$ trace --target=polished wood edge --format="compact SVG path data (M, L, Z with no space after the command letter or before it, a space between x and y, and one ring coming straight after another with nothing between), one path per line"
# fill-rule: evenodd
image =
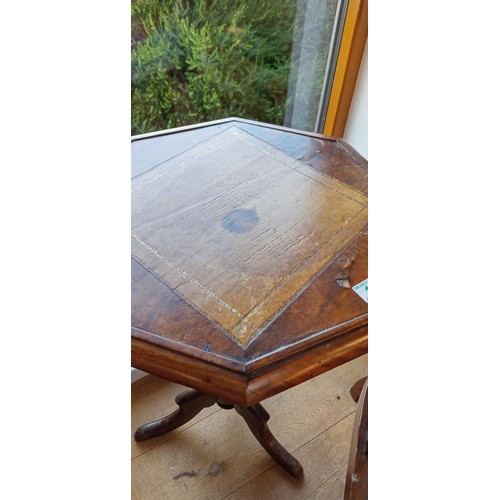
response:
M276 130L295 134L334 142L338 142L339 138L315 132L309 132L282 126L235 117L223 118L225 119L216 120L174 128L137 135L131 137L132 142L140 140L152 138L165 135L169 135L196 129L234 122L257 126L261 128L268 128Z
M250 373L272 363L278 358L283 359L292 356L321 344L327 339L331 339L335 336L341 335L354 329L358 329L368 324L368 315L367 313L356 318L308 336L307 338L299 340L286 346L250 359L245 364L246 371Z
M226 356L200 349L196 347L184 344L162 336L149 331L143 330L136 327L131 327L132 338L136 338L157 345L161 348L165 348L184 354L191 356L193 355L193 350L196 354L196 357L210 363L223 364L229 369L241 372L245 372L246 370L244 361L238 360L226 355Z
M279 127L280 130L290 132L308 137L317 138L321 140L326 140L337 143L363 170L367 171L368 167L368 161L347 142L341 138L335 138L323 135L310 133L303 133L297 130L291 129L287 129L284 127ZM322 170L299 158L295 159L326 175ZM257 139L266 141L247 128L244 129L244 131L257 138ZM291 154L284 149L283 149L275 145L272 146L287 155ZM350 187L366 195L367 193L351 186ZM268 128L278 128L278 126L268 126ZM255 122L249 125L255 125Z
M352 331L329 340L321 345L321 349L313 348L306 352L297 353L294 357L285 359L271 366L266 367L251 374L247 389L249 401L261 401L343 364L368 353L368 324Z
M199 359L195 359L185 354L154 345L144 340L132 338L131 343L131 363L134 367L159 377L235 403L246 405L246 389L247 379L244 373L239 372Z
M188 355L160 347L143 340L133 338L131 347L132 357L132 366L157 376L244 406L250 406L334 368L368 352L368 325L329 340L321 345L321 349L312 348L306 352L302 352L251 374L237 371L199 359L194 359Z
M139 141L145 139L149 139L161 136L174 134L188 131L198 129L215 126L228 123L234 121L234 118L225 118L223 119L215 120L172 128L131 136L131 142Z
M364 170L368 170L368 161L357 151L346 141L343 139L339 139L338 141L339 145L343 147L343 148Z
M284 361L322 344L330 339L368 325L368 313L354 319L321 331L283 347L252 358L244 358L238 360L231 357L205 351L195 347L183 344L145 330L134 327L131 328L132 338L144 341L160 347L192 357L195 350L196 357L208 363L222 366L233 371L249 375L274 364L277 360Z

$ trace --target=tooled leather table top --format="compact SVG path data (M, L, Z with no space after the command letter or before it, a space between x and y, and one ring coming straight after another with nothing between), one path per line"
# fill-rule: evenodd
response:
M223 386L224 372L230 371L247 378L263 370L270 373L279 365L285 370L305 371L299 357L313 359L315 350L332 351L332 338L346 336L352 352L339 340L339 350L346 359L367 352L367 305L350 287L367 278L367 173L365 161L342 141L239 119L228 119L136 138L132 144L132 278L132 365L192 386L197 386L197 365L201 381L207 366L214 370L214 377ZM202 380L197 388L206 389L207 380ZM176 356L182 359L176 368ZM310 371L312 376L323 370Z

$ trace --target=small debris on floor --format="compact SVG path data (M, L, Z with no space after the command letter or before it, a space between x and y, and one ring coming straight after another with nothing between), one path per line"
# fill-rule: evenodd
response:
M213 462L210 466L208 473L211 476L215 476L220 472L223 463L215 462Z
M184 471L174 476L173 477L174 480L176 480L182 477L186 477L186 476L190 477L197 476L197 472L193 470L187 470L189 471Z

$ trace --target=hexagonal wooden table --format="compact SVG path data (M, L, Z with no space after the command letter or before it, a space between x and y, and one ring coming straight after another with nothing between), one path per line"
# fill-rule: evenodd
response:
M303 475L301 464L277 442L267 426L269 415L259 402L367 352L368 305L352 288L367 278L367 162L346 143L339 139L236 118L230 118L132 138L132 366L192 388L175 398L179 408L172 414L137 429L136 440L150 439L183 425L204 408L213 404L236 409L271 456L295 478Z

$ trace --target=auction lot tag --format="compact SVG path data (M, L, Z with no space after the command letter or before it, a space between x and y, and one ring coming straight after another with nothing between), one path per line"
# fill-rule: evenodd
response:
M368 279L365 280L357 284L352 287L355 292L364 300L368 303Z

